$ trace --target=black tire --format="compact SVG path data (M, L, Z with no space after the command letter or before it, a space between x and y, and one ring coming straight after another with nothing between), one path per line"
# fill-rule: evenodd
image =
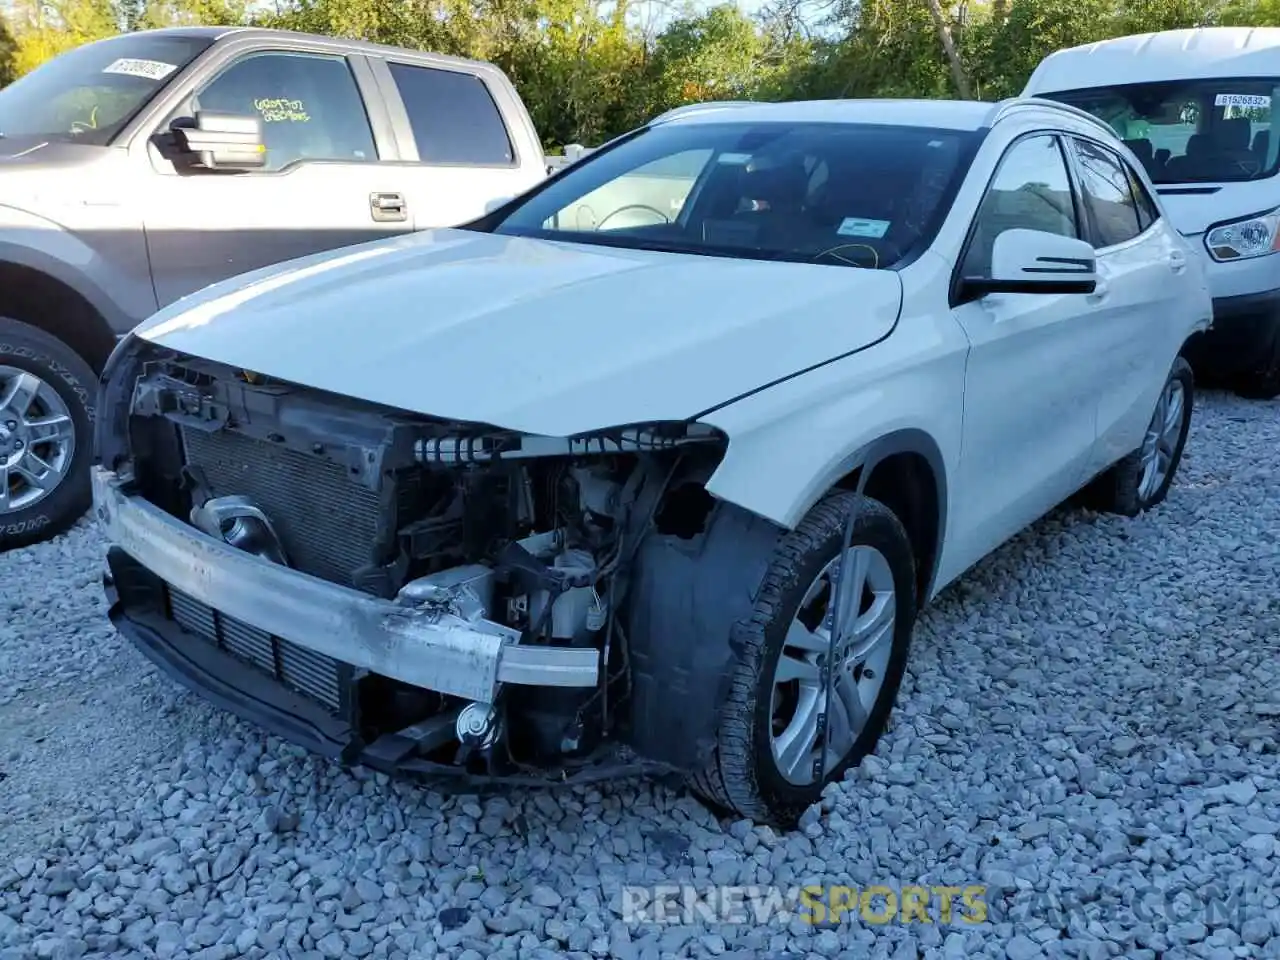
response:
M1258 365L1253 369L1236 377L1233 384L1235 394L1245 399L1256 400L1271 400L1280 395L1280 331L1273 335L1273 341Z
M805 809L819 800L825 784L839 779L874 749L887 725L904 674L916 612L915 563L909 539L899 519L880 502L852 493L839 493L826 497L807 514L796 529L780 538L756 597L752 617L735 625L732 645L737 653L731 675L729 693L721 715L716 747L708 767L689 781L693 790L712 806L761 823L792 829ZM869 713L869 720L848 754L823 779L805 787L792 784L780 774L771 749L771 708L773 677L786 634L809 586L840 551L848 516L857 511L850 544L875 547L886 559L892 574L896 604L892 644L880 692Z
M93 431L97 378L86 362L61 341L28 324L0 317L0 365L25 370L52 387L68 408L75 433L75 449L63 480L52 492L28 508L0 515L0 552L47 540L68 529L88 511L92 498L89 471L92 455Z
M1140 490L1143 471L1140 448L1124 457L1096 479L1087 492L1086 503L1097 510L1133 517L1160 504L1166 497L1178 470L1188 435L1194 407L1194 379L1190 365L1181 355L1175 361L1166 382L1179 381L1183 387L1184 405L1180 430L1166 475L1160 485L1147 497Z

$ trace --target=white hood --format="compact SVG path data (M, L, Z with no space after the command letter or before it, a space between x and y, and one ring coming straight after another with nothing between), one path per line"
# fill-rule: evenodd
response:
M1280 205L1280 193L1276 189L1276 181L1274 179L1242 183L1202 184L1160 184L1157 190L1180 190L1218 187L1213 192L1197 193L1162 193L1160 198L1175 228L1185 236L1195 236L1204 233L1210 225L1227 220L1233 220L1268 211Z
M537 434L562 436L630 423L685 418L873 342L890 332L900 310L901 286L897 273L834 266L761 262L551 242L441 229L312 256L214 285L161 311L135 330L139 337L172 349L299 384L427 415L487 424Z

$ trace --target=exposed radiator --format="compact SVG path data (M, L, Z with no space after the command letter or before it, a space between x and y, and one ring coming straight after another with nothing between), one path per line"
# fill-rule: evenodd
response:
M250 498L265 511L282 540L291 566L305 573L346 586L354 586L352 573L370 563L378 529L379 495L351 478L342 465L228 431L209 433L184 427L181 432L187 464L201 469L215 496L242 495Z
M210 607L171 587L166 587L173 619L185 629L240 659L252 664L285 686L320 703L335 713L340 711L344 674L349 668L335 660L297 646L214 610Z

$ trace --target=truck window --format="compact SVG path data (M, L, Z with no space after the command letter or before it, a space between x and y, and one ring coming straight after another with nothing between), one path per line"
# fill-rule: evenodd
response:
M266 170L274 171L301 160L359 162L377 161L377 153L363 100L347 62L342 58L305 54L272 52L255 54L232 64L195 95L189 109L257 116L262 120L267 156Z
M1280 168L1280 143L1271 131L1272 118L1280 107L1280 77L1252 79L1212 79L1143 83L1038 94L1086 110L1108 123L1135 153L1155 184L1247 181L1274 176Z
M514 152L503 118L484 81L471 73L390 63L389 68L406 108L421 161L425 163L510 166L514 161Z
M212 44L212 38L193 36L163 36L125 35L76 48L49 61L0 91L0 134L10 140L26 137L65 140L104 146L163 89Z

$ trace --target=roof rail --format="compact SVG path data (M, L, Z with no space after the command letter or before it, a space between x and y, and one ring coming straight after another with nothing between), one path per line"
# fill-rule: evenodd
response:
M1115 136L1115 131L1109 124L1092 114L1080 108L1054 100L1037 97L1011 97L995 104L986 122L989 127L1019 109L1033 108L1050 109L1062 112L1089 123L1106 131L1108 135Z
M754 106L759 104L754 101L705 101L697 103L688 104L673 108L655 117L650 123L655 124L673 119L680 116L726 108Z

